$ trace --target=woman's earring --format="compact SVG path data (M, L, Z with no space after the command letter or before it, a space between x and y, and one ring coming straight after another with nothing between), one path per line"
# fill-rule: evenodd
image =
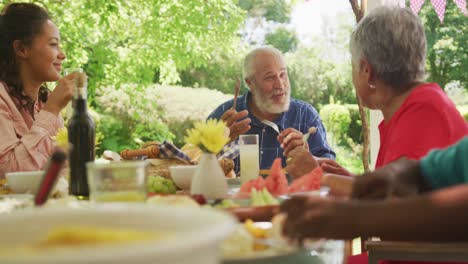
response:
M376 89L376 86L373 84L369 84L369 87L372 89Z

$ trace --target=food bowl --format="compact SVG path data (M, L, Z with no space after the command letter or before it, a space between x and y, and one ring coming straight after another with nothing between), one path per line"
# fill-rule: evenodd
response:
M129 204L116 203L112 204L99 204L87 209L59 208L37 208L19 211L12 214L3 215L0 219L0 248L6 250L0 250L2 263L19 263L108 264L160 264L164 263L179 264L212 264L219 263L220 259L218 248L219 242L229 236L236 226L235 219L228 214L214 210L199 208L182 208L163 206L150 206L142 204ZM103 228L107 230L131 230L148 234L165 235L153 240L145 240L110 244L68 245L60 244L56 247L45 247L41 244L39 250L21 250L22 246L37 245L38 241L43 241L52 230L67 226L78 227L86 226L96 228L96 234L101 234L99 228Z
M29 193L32 194L36 194L40 186L44 172L45 171L23 171L19 172L11 172L4 174L7 180L8 186L12 189L14 193L19 194Z
M177 166L173 166L169 167L172 180L173 180L176 185L176 186L185 191L189 191L191 187L191 182L196 170L197 166L198 165L181 165Z

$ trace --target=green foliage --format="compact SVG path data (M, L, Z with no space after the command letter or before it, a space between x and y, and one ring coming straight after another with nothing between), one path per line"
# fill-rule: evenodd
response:
M212 52L220 49L227 50L232 49L236 33L243 21L244 11L230 0L191 1L179 0L166 0L154 1L132 0L99 1L85 0L67 1L43 0L42 3L48 8L61 32L63 49L67 55L66 66L83 67L89 76L89 89L90 101L94 104L95 89L102 85L119 85L125 83L151 84L157 72L159 76L158 81L162 83L174 83L179 81L178 71L190 67L203 65L211 59Z
M277 48L278 49L283 53L292 52L296 49L299 41L295 31L287 29L286 27L279 27L279 28L274 31L275 32L268 33L265 37L265 43L272 46Z
M199 88L195 89L191 88L175 86L167 86L157 85L152 88L159 96L157 100L158 105L164 110L164 123L167 124L171 132L175 135L173 141L175 145L181 147L184 143L184 138L186 135L186 130L193 127L194 122L206 119L211 112L219 105L227 100L231 99L233 95L226 95L218 91L210 90L206 88Z
M82 0L70 1L44 0L40 3L46 6L60 30L62 40L61 45L67 56L64 67L82 67L89 76L88 94L91 105L103 117L97 129L98 133L103 135L101 150L108 149L118 151L123 148L136 147L141 141L171 139L175 137L163 123L161 108L156 103L156 95L144 86L154 82L175 83L180 80L179 74L181 70L204 66L215 67L211 63L213 54L233 54L238 40L236 34L243 22L245 12L231 0L190 1L178 0L145 1L139 0L127 1L123 0L105 1Z
M335 151L336 155L336 161L342 166L352 173L355 174L362 174L364 171L361 154L362 152L362 146L358 144L355 144L350 148L342 145L334 146L333 150Z
M330 99L330 104L323 106L320 111L320 115L324 124L327 129L327 136L332 147L336 154L337 162L354 174L359 174L364 172L361 154L362 152L361 123L358 106L354 104L341 105L333 103L333 98Z
M320 115L329 135L330 141L332 145L337 145L346 139L346 134L348 130L349 126L351 122L350 112L349 112L348 108L343 105L335 104L331 103L322 107L320 111Z
M362 132L362 122L360 117L359 108L357 104L345 104L344 106L347 108L350 114L351 121L347 131L347 137L348 137L354 142L361 144L363 143Z
M281 23L285 23L289 22L291 13L292 7L295 1L277 0L239 0L239 6L244 10L248 11L250 17L263 16L268 21L273 21Z
M338 63L322 58L323 50L316 47L299 47L295 53L285 55L288 63L288 69L292 90L292 97L306 101L314 105L315 107L320 108L322 104L328 102L329 97L333 96L343 103L355 103L354 91L351 80L351 66L349 61Z
M468 36L466 33L468 30L468 21L453 1L447 1L444 22L441 24L433 7L430 3L426 2L423 6L419 14L424 24L426 33L427 43L427 63L426 67L429 74L429 81L436 82L443 88L449 83L453 81L459 81L464 88L468 90L468 46L465 44L468 43Z
M180 73L181 80L180 85L187 87L205 87L225 93L234 93L235 84L237 79L242 80L242 71L243 59L247 51L248 50L240 49L234 52L229 52L215 51L212 55L212 59L205 64L195 68L190 68L185 70ZM245 87L242 91L246 91Z
M158 106L156 102L159 96L153 86L143 87L133 84L126 84L117 88L113 86L100 86L97 92L96 103L101 107L102 115L100 125L97 130L104 135L102 146L103 150L109 149L117 152L125 148L135 148L139 146L139 142L171 140L175 137L164 123L162 118L163 114L161 107Z

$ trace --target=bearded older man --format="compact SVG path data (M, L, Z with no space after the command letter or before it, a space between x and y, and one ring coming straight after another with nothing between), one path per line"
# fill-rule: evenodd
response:
M235 109L233 109L233 99L229 100L218 107L207 118L221 119L226 122L230 130L231 146L236 146L239 134L259 134L260 160L260 169L269 169L275 158L282 157L283 167L285 167L287 154L296 147L302 147L305 143L313 156L334 159L335 154L328 144L326 138L326 131L316 110L308 103L290 98L291 90L286 65L281 52L274 48L268 47L262 47L252 50L246 57L244 63L244 80L249 89L246 94L240 96ZM312 127L316 127L316 132L311 135L306 143L303 142L303 135ZM237 172L239 168L238 151L228 151L234 158ZM295 178L303 175L291 175Z

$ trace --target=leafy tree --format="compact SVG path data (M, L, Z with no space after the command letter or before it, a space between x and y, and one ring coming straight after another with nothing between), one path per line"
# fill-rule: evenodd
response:
M445 17L443 23L440 22L432 5L428 1L424 4L419 14L424 24L427 38L427 71L429 75L428 81L437 82L441 87L445 88L446 84L452 82L459 81L461 86L468 90L468 46L465 44L468 43L468 20L458 8L453 1L447 1Z
M287 54L286 59L288 63L288 69L292 90L292 96L310 103L319 109L323 104L327 104L331 95L338 101L342 103L355 103L354 91L351 80L351 67L349 59L340 63L324 58L324 49L319 47L306 47L300 46L295 53Z
M299 40L297 36L295 31L287 29L286 27L279 27L279 28L274 31L275 32L268 33L265 37L265 43L267 44L275 47L284 53L291 52L293 52L297 47Z
M278 0L239 0L239 5L242 9L247 10L250 17L264 17L268 21L272 21L280 23L288 23L290 20L290 16L292 9L292 7L296 1Z
M240 48L234 51L225 52L221 49L216 51L212 54L212 59L205 64L198 67L189 68L180 73L181 82L179 83L183 86L192 87L206 87L213 90L217 90L224 93L233 94L237 78L238 79L242 80L242 67L243 59L247 51L245 48ZM244 87L241 92L245 91Z
M119 150L124 147L136 147L136 139L147 140L175 139L162 120L163 113L154 99L154 93L145 87L155 80L162 83L174 83L180 80L179 74L180 70L208 65L212 58L212 54L233 50L237 32L244 20L245 11L229 0L192 1L172 0L145 1L141 0L112 0L106 1L84 0L65 1L55 0L34 1L48 9L61 32L62 48L67 56L64 67L83 67L89 78L88 95L92 106L101 116L101 121L97 127L99 133L105 136L101 145L103 149ZM1 1L1 8L10 1Z
M88 74L90 81L89 93L93 102L96 86L109 84L118 85L124 83L137 83L148 84L153 82L155 73L158 72L160 77L158 81L162 83L176 83L179 79L178 72L189 67L202 65L211 59L212 53L220 47L227 49L231 48L235 34L243 21L244 11L230 0L212 0L208 1L198 0L191 1L179 0L167 0L151 1L135 0L129 1L121 0L105 1L83 0L69 1L41 0L51 13L61 32L63 41L63 48L67 55L66 66L82 66Z
M238 48L228 50L220 48L211 53L210 59L204 65L195 65L180 72L180 84L184 86L201 87L217 90L227 93L233 93L236 79L241 78L242 68L242 62L245 55L253 46L267 44L273 45L283 51L293 51L297 45L298 40L294 32L286 29L287 27L282 23L288 23L290 19L292 7L298 1L278 0L238 0L238 6L246 12L246 23L242 28L240 25L238 33L241 39L238 39ZM242 90L245 91L245 85ZM275 31L278 27L279 31Z

